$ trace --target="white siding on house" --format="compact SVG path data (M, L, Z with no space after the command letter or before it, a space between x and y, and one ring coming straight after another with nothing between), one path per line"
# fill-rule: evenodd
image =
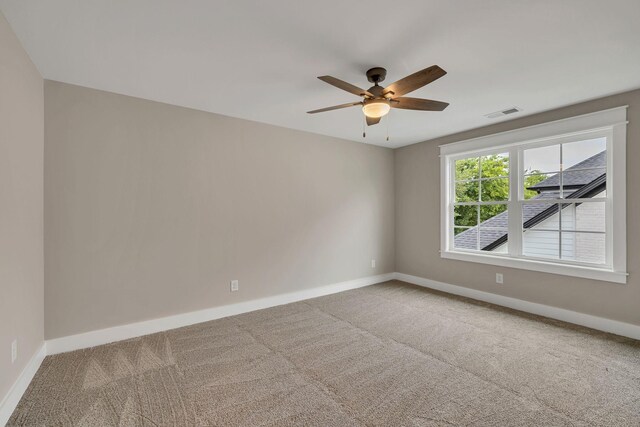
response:
M591 263L605 264L606 260L606 247L605 234L577 233L576 238L576 261Z
M528 230L525 231L523 237L523 254L527 256L557 259L560 257L560 214L555 214ZM575 236L571 233L563 233L562 240L562 259L574 259L575 255ZM561 212L563 229L575 229L575 206L567 206Z
M606 259L605 228L605 208L604 203L582 203L577 206L573 205L568 206L561 210L562 222L562 230L573 230L569 232L560 233L560 215L556 214L536 225L530 229L525 231L523 237L523 254L528 256L555 259L560 258L560 247L562 252L561 258L565 260L571 260L580 262L604 264ZM506 243L495 249L499 253L508 251ZM606 198L606 193L602 192L594 198ZM604 234L589 233L587 232L600 232ZM562 241L560 245L560 237Z
M606 249L605 234L581 233L576 233L576 260L581 262L598 263L605 263L606 259ZM583 203L577 207L576 226L576 230L581 231L594 231L605 232L605 208L604 203ZM603 192L596 197L602 198L607 195Z

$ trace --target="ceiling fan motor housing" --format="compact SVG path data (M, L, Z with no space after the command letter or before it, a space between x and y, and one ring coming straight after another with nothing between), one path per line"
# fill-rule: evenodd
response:
M383 96L383 92L384 88L382 86L378 86L377 84L368 89L368 92L375 96L374 97L378 98L382 98Z
M385 80L387 70L381 67L375 67L370 69L365 73L369 82L376 84Z

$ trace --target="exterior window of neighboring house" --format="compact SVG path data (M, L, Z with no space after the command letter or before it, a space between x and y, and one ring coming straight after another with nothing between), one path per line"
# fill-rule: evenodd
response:
M626 283L626 178L625 173L626 107L613 109L467 141L441 146L442 164L442 234L441 251L442 257Z

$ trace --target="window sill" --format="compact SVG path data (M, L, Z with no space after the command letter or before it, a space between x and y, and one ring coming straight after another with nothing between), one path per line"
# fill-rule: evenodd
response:
M569 276L626 284L628 273L624 272L618 272L602 268L591 267L563 264L534 260L517 259L500 256L453 251L441 251L441 258L501 266Z

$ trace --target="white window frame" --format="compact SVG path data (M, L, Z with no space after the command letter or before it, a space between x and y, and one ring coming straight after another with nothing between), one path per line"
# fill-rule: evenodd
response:
M441 172L441 257L451 259L607 281L623 284L627 282L626 261L626 148L627 105L610 109L528 127L440 146ZM605 209L606 213L606 266L596 266L568 261L535 259L521 255L522 239L522 158L522 149L575 141L602 136L607 137L607 180ZM510 159L509 177L510 197L508 202L509 220L509 254L503 254L457 249L453 248L453 186L455 169L452 165L458 159L496 153L508 151Z

